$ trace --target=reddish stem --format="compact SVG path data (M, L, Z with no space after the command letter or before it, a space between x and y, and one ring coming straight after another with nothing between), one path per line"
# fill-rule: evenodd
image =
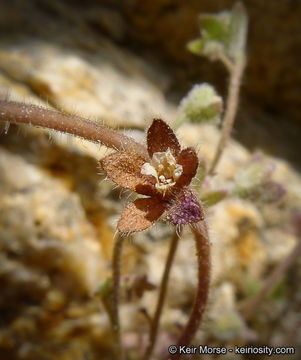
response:
M122 248L124 239L125 238L121 235L119 233L114 245L112 262L113 274L113 280L112 303L112 328L115 340L116 359L122 360L124 357L122 345L120 328L119 309L120 286L121 268L121 260Z
M125 151L137 153L144 158L148 159L147 149L142 145L138 143L131 138L96 123L75 115L65 114L33 105L28 105L15 102L11 102L0 100L0 120L15 123L22 123L50 129L78 136L89 141L95 142L120 151Z
M198 266L198 286L190 316L187 324L178 342L177 347L190 344L194 336L200 325L201 320L207 304L210 282L211 261L210 254L210 243L206 221L202 221L195 224L190 225L191 229L194 234L195 238L196 250ZM180 355L178 352L176 355L172 356L172 359L179 359Z
M149 337L149 342L145 353L144 360L148 360L151 356L155 345L158 334L159 323L166 295L169 276L171 268L176 252L178 246L179 238L181 231L181 229L179 235L175 230L172 237L169 250L168 256L166 262L164 272L161 281L159 296L157 302L156 308L153 319L152 319Z

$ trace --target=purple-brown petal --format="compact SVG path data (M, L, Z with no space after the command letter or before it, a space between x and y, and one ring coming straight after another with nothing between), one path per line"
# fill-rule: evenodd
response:
M147 195L152 195L156 193L154 186L155 178L152 176L141 174L141 168L145 161L142 157L134 153L124 152L116 152L107 156L100 160L100 164L106 176L121 187L134 191L140 194Z
M196 197L190 189L184 188L177 197L175 204L168 212L166 218L167 221L174 225L183 225L197 222L204 219L204 216L201 204L199 202Z
M138 199L131 203L129 205L122 213L117 226L118 231L129 234L133 232L143 231L150 227L153 223L155 221L162 215L166 208L166 204L158 199L154 198L142 198Z
M183 169L183 172L177 181L177 186L179 187L183 187L189 185L192 179L196 174L198 166L198 159L197 155L195 151L192 147L189 147L183 150L182 150L178 157L177 162L178 164L182 165Z
M152 159L153 154L157 152L166 152L169 148L175 157L177 157L180 151L180 145L178 141L176 136L173 131L163 120L159 119L154 119L147 133L147 147L149 155Z

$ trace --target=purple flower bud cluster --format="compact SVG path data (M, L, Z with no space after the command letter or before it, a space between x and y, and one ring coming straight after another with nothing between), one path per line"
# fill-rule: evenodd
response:
M177 204L169 210L167 217L167 221L174 225L183 225L191 223L195 223L203 219L204 217L203 211L201 205L192 192L188 189L184 189L178 200Z

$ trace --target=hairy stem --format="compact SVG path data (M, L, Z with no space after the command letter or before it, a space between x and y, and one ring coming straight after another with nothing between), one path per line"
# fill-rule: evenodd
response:
M234 65L233 63L225 53L221 50L216 54L217 59L221 61L227 69L231 75L234 69Z
M121 360L124 358L123 353L121 338L120 330L119 309L120 281L121 265L121 256L124 237L121 235L119 233L114 245L112 262L113 272L113 278L112 301L112 328L115 340L116 352L116 359Z
M209 290L211 265L210 250L210 243L206 221L202 221L195 224L191 224L190 226L195 238L197 260L198 264L198 280L197 291L195 297L194 302L187 325L184 329L182 334L179 339L177 346L186 345L188 346L191 342L200 325L201 320L207 303ZM178 359L181 355L178 353L171 358Z
M27 124L50 129L77 136L89 141L95 142L117 150L132 152L137 153L147 160L148 156L146 148L142 145L138 143L131 138L96 123L75 115L65 114L38 106L0 100L0 120L15 123L20 123Z
M265 284L259 293L247 303L243 316L247 321L254 313L254 312L265 297L269 291L279 278L280 276L284 274L287 270L297 259L301 254L301 241L300 239L291 252L274 270L268 278L265 283Z
M239 92L241 80L245 65L245 59L242 54L237 60L235 64L231 71L229 65L226 65L229 71L230 69L230 81L228 91L228 96L226 106L225 115L224 113L223 123L220 140L219 141L216 152L209 170L209 174L212 175L220 159L224 149L227 141L231 133L237 111L238 106Z
M169 251L167 258L163 275L161 281L159 294L157 302L156 309L151 323L148 346L145 353L144 360L148 360L150 358L154 348L157 338L160 319L166 295L169 277L170 272L171 268L176 252L178 245L181 229L178 234L175 230L171 240Z

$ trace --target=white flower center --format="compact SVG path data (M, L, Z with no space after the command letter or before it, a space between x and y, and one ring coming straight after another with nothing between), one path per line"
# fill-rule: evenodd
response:
M183 172L183 167L175 162L176 160L170 150L169 148L166 152L158 152L154 153L150 163L144 163L141 170L141 174L147 175L151 175L155 177L157 182L156 182L155 186L158 191L165 193L170 188L174 186L177 180Z

